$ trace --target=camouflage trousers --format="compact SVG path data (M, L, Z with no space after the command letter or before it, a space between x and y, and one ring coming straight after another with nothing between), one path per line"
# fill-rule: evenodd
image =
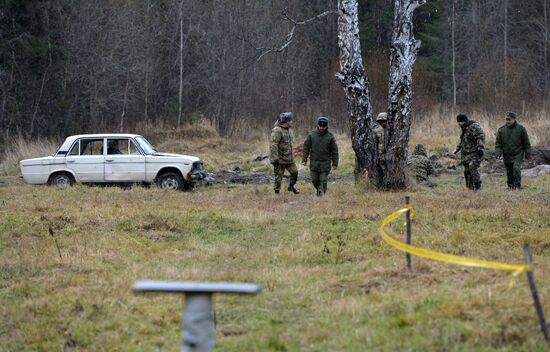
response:
M293 185L297 183L298 174L298 170L295 163L290 163L292 164L279 164L278 166L274 167L274 172L275 176L274 189L276 191L280 191L281 187L281 184L285 170L287 170L290 174L290 178L289 183Z
M504 163L507 173L507 183L509 188L513 189L517 189L521 188L521 162L522 162L521 158L518 158L510 163Z
M310 172L311 176L312 182L314 186L318 192L326 193L327 189L327 181L329 173L330 172L319 172L311 170Z
M471 153L473 154L468 154L463 157L461 163L464 167L464 173L466 186L470 189L474 189L476 185L481 184L481 181L479 172L479 168L481 163L481 158L475 153Z

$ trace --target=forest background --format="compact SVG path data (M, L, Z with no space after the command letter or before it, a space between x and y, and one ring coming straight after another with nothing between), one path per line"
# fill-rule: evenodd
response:
M5 138L18 132L28 136L65 136L81 132L138 131L176 126L204 119L211 121L221 135L242 135L269 128L280 111L293 111L299 120L307 121L302 128L309 128L317 115L329 115L335 128L347 131L346 98L334 75L338 68L337 15L327 16L298 27L295 39L284 51L266 53L284 43L293 24L282 13L300 21L336 7L336 1L326 0L299 1L281 0L264 1L244 0L100 0L91 2L83 0L3 0L0 9L0 131ZM498 118L510 109L523 115L540 114L549 107L549 3L545 0L524 1L516 0L431 0L416 11L414 29L422 43L414 73L414 121L420 122L429 115L451 115L457 112L493 114ZM361 40L375 111L387 110L388 51L394 7L386 0L364 0L360 2Z

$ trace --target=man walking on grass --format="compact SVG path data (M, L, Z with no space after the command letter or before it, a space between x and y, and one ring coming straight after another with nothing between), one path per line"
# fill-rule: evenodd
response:
M289 192L293 192L295 194L300 194L299 190L295 188L298 176L298 170L294 161L293 146L294 135L291 129L292 125L292 112L284 112L279 115L279 118L272 130L270 142L270 161L274 168L275 180L274 187L274 191L277 195L280 192L282 180L285 170L288 170L290 174L290 179L288 189Z
M339 158L338 149L334 135L328 131L329 118L325 117L319 117L317 121L317 128L311 131L308 135L303 145L302 163L305 167L310 157L310 170L312 182L316 190L316 195L321 196L325 194L327 190L327 181L331 168L335 170L338 166Z
M484 132L478 123L473 120L469 120L465 114L459 114L457 117L457 122L462 130L459 143L454 152L455 156L459 151L461 154L461 162L460 164L464 166L464 174L466 186L475 192L479 191L481 188L481 181L479 171L480 164L484 154L484 148L485 136Z
M507 112L505 116L505 125L499 128L496 135L495 151L498 158L502 157L507 173L507 184L509 189L521 189L521 164L524 158L530 160L531 152L531 146L526 128L516 122L516 114L513 112Z

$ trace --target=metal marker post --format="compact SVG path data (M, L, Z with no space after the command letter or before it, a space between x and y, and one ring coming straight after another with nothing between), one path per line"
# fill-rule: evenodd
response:
M252 294L256 294L260 292L260 288L257 284L237 283L215 283L193 282L151 281L138 281L133 285L132 291L139 292L176 293L185 295L185 304L183 312L183 322L182 343L181 352L209 352L214 350L215 344L215 323L214 319L212 297L214 293Z
M411 243L411 210L409 209L406 213L406 244L410 245ZM410 253L406 253L407 268L411 271L412 271L412 260L411 255ZM406 206L409 207L410 205L410 196L406 196L405 198L406 202Z
M546 341L550 344L550 336L543 310L538 293L535 283L533 270L527 271L527 276L529 285L534 302L542 332L544 336ZM532 264L532 258L530 248L528 244L524 244L524 256L526 264Z

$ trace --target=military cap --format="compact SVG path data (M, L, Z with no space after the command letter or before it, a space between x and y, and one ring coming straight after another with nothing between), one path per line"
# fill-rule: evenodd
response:
M468 120L468 119L467 115L463 114L458 114L456 118L457 122L467 122Z
M385 112L381 112L383 113L379 113L376 120L377 122L382 121L387 121L387 113Z
M279 115L279 121L282 123L284 123L292 120L292 112L284 112Z
M413 155L422 155L427 156L427 152L425 146L422 144L416 144L414 150Z
M517 117L516 113L512 112L507 112L505 115L505 119L516 119L516 115Z
M328 126L329 121L328 117L320 116L317 121L317 125L323 127Z

